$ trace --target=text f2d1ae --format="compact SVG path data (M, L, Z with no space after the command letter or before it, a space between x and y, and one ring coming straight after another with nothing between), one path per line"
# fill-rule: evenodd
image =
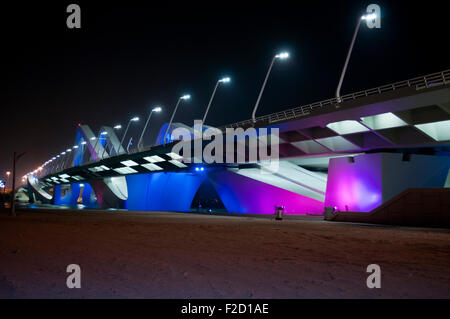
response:
M181 307L181 314L206 314L210 317L217 313L225 312L227 314L269 314L269 308L268 304L225 304L225 308L218 306L210 306L194 305L190 303Z

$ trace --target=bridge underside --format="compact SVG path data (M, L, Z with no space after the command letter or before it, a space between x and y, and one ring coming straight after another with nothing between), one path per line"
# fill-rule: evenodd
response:
M325 207L332 207L340 211L370 212L408 188L442 188L448 186L450 163L450 156L407 155L391 153L376 153L351 156L311 159L302 162L308 165L308 170L290 162L282 163L277 174L269 174L258 167L238 168L232 169L223 167L207 168L203 171L175 172L158 172L92 180L66 185L55 185L52 199L54 204L71 206L82 204L88 207L113 208L143 211L190 211L193 199L202 184L208 181L212 184L227 211L231 213L256 214L274 214L276 206L284 206L287 214L318 214L324 212Z

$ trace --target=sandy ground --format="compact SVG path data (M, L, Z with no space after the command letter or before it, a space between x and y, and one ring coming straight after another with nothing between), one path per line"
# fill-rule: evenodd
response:
M55 211L20 212L16 219L0 212L0 297L5 298L392 298L450 298L450 230L385 227L324 222L316 218L306 218L278 221L262 218L207 216L163 212L158 213ZM368 289L366 285L366 266L374 263L380 265L382 273L382 289ZM66 285L66 266L77 263L81 268L82 289L68 289Z

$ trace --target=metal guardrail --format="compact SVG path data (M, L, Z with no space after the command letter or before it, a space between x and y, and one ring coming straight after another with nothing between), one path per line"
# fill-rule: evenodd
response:
M334 98L290 109L256 118L256 122L274 123L292 119L310 114L312 110L326 107L332 105L337 105L343 102L354 100L365 97L381 94L387 92L410 87L415 87L416 90L426 89L426 88L444 85L450 83L450 69L445 71L444 71L391 84L342 96L339 98ZM227 125L220 128L223 130L227 128L234 128L250 126L254 124L252 120L243 121Z

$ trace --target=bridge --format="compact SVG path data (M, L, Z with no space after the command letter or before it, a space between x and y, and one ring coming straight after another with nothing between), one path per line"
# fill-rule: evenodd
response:
M81 204L90 207L153 211L190 211L195 194L204 183L210 183L228 212L247 214L273 214L276 207L282 206L287 214L322 214L326 210L370 213L408 189L417 188L429 189L450 187L450 70L440 72L295 108L218 128L201 125L191 127L182 123L164 124L154 146L144 147L138 145L132 149L122 144L112 127L104 126L98 139L89 126L80 124L76 130L75 146L50 159L37 170L26 176L30 200L61 205ZM232 141L232 157L224 149L211 151L210 141L203 138L208 131L223 137ZM181 143L177 132L188 132L189 137ZM201 156L206 151L218 161L211 161ZM250 156L255 145L258 150L255 157ZM260 151L264 145L268 150L264 156ZM200 160L195 145L200 147ZM168 141L163 137L168 130Z

